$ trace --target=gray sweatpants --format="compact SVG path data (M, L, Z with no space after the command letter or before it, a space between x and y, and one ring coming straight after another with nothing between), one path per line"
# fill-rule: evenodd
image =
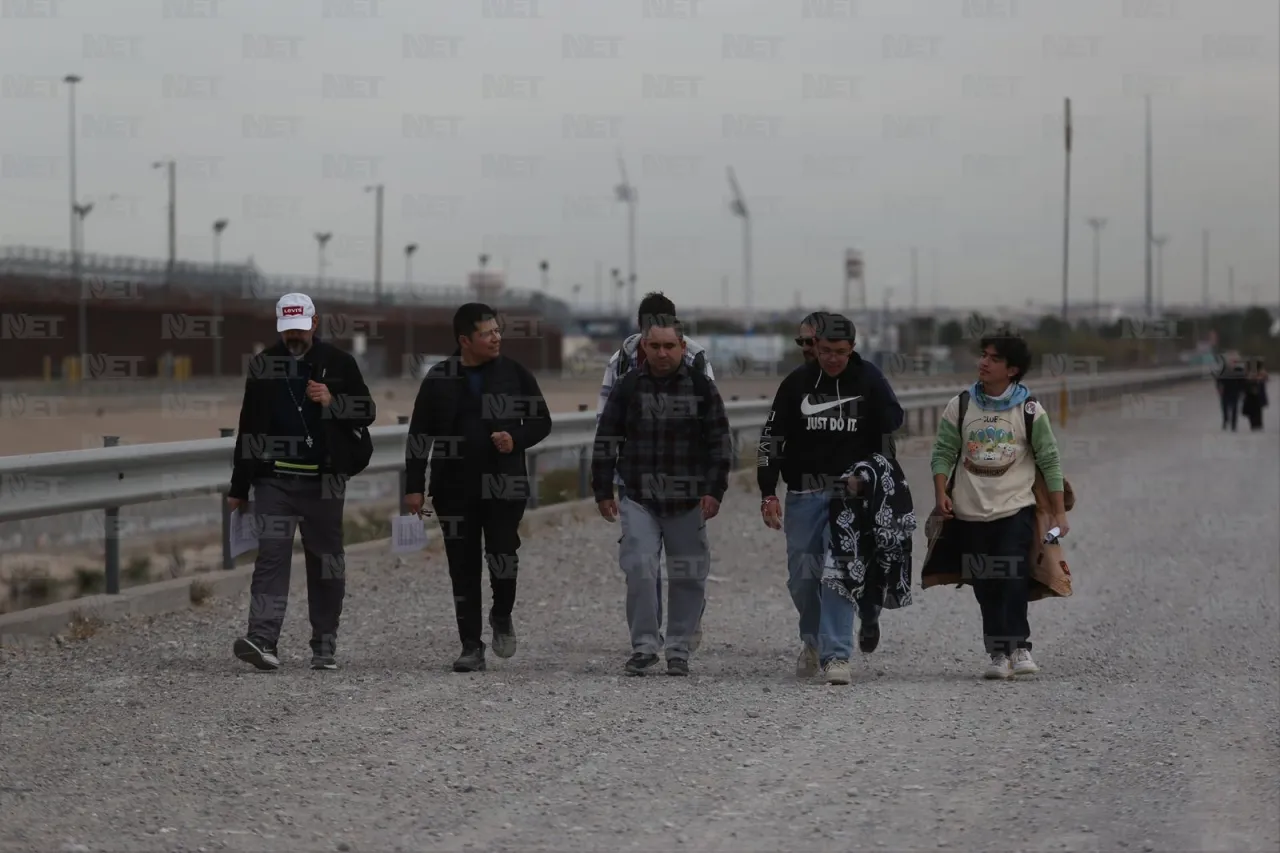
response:
M280 478L260 478L254 481L253 521L258 533L259 545L252 578L248 635L274 644L280 636L289 595L294 536L300 522L306 569L309 613L312 630L311 646L313 653L332 655L336 649L336 637L345 596L345 554L343 544L343 512L345 500L345 483L335 478Z
M660 651L659 607L657 578L664 548L666 553L668 602L667 611L666 654L668 658L688 659L690 639L697 629L702 615L710 566L709 546L705 522L698 507L675 516L656 516L636 501L623 497L620 503L620 518L623 534L620 540L620 565L625 575L627 586L626 611L633 652L656 654Z

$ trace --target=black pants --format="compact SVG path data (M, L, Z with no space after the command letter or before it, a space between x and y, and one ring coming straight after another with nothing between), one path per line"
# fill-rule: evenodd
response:
M1237 430L1238 417L1240 405L1240 397L1237 393L1226 392L1221 395L1221 405L1223 417L1223 429L1227 429L1228 424L1233 431Z
M312 628L311 648L314 654L333 655L336 651L337 634L345 596L345 555L343 543L343 515L346 485L333 478L280 477L259 479L254 482L253 516L259 544L252 580L248 635L275 644L280 636L289 594L294 535L300 524L306 566L309 616Z
M960 536L962 574L965 579L970 579L982 614L984 645L988 654L1011 654L1017 648L1031 649L1028 607L1030 550L1034 533L1035 509L1029 505L1010 517L987 522L954 521L956 535Z
M482 644L482 583L483 567L487 562L493 600L491 617L501 624L510 618L515 603L518 571L518 550L521 544L518 529L526 507L526 500L435 496L433 505L443 533L454 597L459 636L464 648L476 648Z

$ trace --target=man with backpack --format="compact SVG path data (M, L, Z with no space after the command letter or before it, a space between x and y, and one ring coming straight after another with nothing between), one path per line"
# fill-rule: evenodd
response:
M687 347L679 320L668 314L648 319L642 332L645 360L640 367L625 374L611 390L598 424L592 462L592 486L601 516L611 523L622 518L619 561L627 582L626 610L633 652L624 669L628 675L644 675L657 663L659 647L665 646L668 675L688 675L693 635L701 621L710 562L706 523L717 514L726 491L733 456L732 439L723 402L713 382L685 362ZM665 641L660 634L656 576L664 549L668 560L669 623ZM625 484L621 496L615 499L615 475Z
M597 423L598 425L611 391L619 379L643 364L646 358L646 351L641 345L642 334L638 332L627 337L620 348L612 356L605 369L598 401ZM676 308L671 300L661 292L654 291L645 295L639 304L636 328L643 330L647 323L660 316L677 317ZM715 375L704 348L687 336L684 340L685 349L684 361L694 373L702 373L708 380L715 381ZM660 630L663 623L663 584L660 566L655 579L658 604L657 618ZM696 651L700 647L703 637L700 620L691 643L691 650ZM620 477L614 477L620 496L625 487Z
M814 362L797 367L780 384L759 441L757 478L762 497L761 514L766 527L785 530L788 559L788 588L799 616L799 633L803 646L796 667L797 677L808 678L822 670L829 684L850 684L850 661L855 612L854 603L821 582L830 532L829 503L833 496L845 494L844 472L878 453L892 458L890 435L901 427L905 414L881 371L854 352L855 328L851 321L839 314L821 313L814 318ZM879 610L873 606L863 612L858 644L864 653L872 653L879 643ZM785 513L776 492L780 474L787 486Z
M314 303L303 293L282 295L276 306L277 329L282 339L249 362L227 500L232 511L247 508L251 485L254 491L253 516L259 539L250 591L251 600L247 634L234 642L234 656L264 671L280 668L277 647L289 594L294 534L300 523L307 578L313 670L334 670L337 633L345 596L343 521L346 481L366 468L373 450L368 428L376 419L376 406L354 357L314 334L318 324Z

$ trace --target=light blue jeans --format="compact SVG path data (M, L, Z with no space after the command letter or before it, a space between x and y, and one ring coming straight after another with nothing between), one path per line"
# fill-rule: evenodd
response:
M830 539L828 496L821 493L802 493L788 492L785 499L783 522L788 558L788 588L799 616L799 634L803 643L817 649L822 665L833 659L849 660L852 656L855 609L853 602L821 583L825 555ZM863 614L864 623L878 621L879 608L871 607Z

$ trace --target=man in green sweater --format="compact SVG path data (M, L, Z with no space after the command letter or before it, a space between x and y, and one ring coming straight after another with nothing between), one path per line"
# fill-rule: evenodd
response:
M948 560L959 560L961 577L971 582L982 613L984 643L991 662L984 676L995 679L1034 674L1040 670L1031 655L1030 629L1027 616L1032 538L1035 534L1036 501L1033 490L1038 467L1051 495L1058 537L1068 533L1059 450L1047 414L1022 383L1032 357L1024 339L1010 334L982 339L978 382L949 402L942 414L931 458L937 513L946 522L942 538L947 547L937 547L922 573L941 571Z

